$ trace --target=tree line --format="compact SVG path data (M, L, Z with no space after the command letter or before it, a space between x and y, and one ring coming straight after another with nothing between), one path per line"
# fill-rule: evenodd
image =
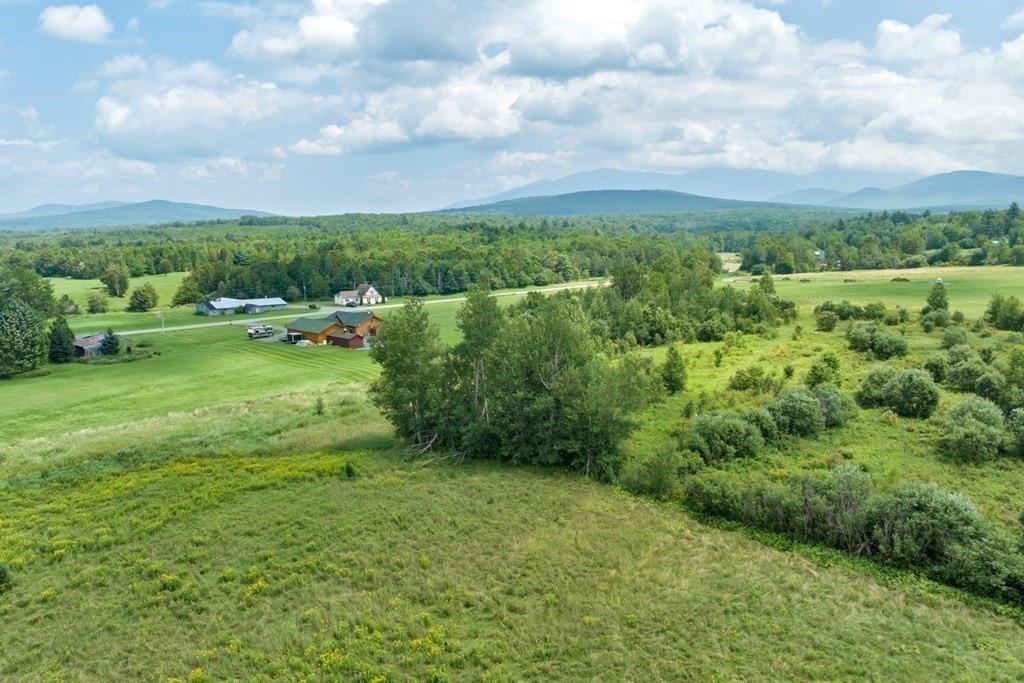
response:
M608 478L616 477L621 461L619 445L631 430L631 416L652 402L685 388L685 366L674 348L660 368L648 358L630 353L637 344L694 339L708 313L727 330L760 326L771 329L792 314L792 304L776 298L769 277L746 294L713 286L713 254L695 250L664 256L650 269L623 262L615 267L611 286L544 296L535 292L504 310L485 290L474 288L456 318L463 339L453 347L444 346L422 303L415 299L386 320L370 353L382 373L371 389L371 399L414 449L532 464L557 465ZM663 321L655 331L643 327L652 320Z

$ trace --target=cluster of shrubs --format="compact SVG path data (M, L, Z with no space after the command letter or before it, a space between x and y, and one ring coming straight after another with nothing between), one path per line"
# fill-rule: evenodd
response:
M951 314L947 309L939 308L930 310L922 315L920 321L923 331L927 333L931 332L936 328L944 328L948 325L953 324L960 325L964 323L965 318L962 312L956 311Z
M821 475L801 475L773 481L760 475L713 469L705 470L688 478L683 492L686 505L695 512L739 522L765 531L780 533L798 541L820 543L895 567L919 569L935 580L1018 605L1024 605L1024 558L1013 536L983 518L966 498L917 481L905 481L886 493L875 491L870 475L854 466L844 465Z
M944 421L940 449L945 455L962 462L977 463L991 460L1016 447L1024 447L1024 347L1014 347L1005 362L993 363L995 353L983 348L979 354L963 342L967 341L966 334L959 327L949 327L944 334L943 345L948 352L930 355L924 363L924 369L899 370L889 365L878 365L871 369L856 394L857 403L865 408L885 407L904 417L925 419L933 414L939 402L938 382L957 390L974 393L950 410Z
M980 462L993 459L1016 444L1024 444L1024 348L1018 346L1013 348L1005 360L997 363L992 349L986 348L976 351L969 346L966 332L958 327L948 327L944 333L942 346L947 349L946 354L936 353L926 359L924 367L935 381L944 383L952 389L973 394L951 410L945 424L941 448L946 455L964 462Z
M857 403L866 408L886 407L902 417L925 419L933 414L938 405L940 394L938 387L929 373L921 369L901 370L889 365L877 365L871 369L863 381L856 395Z
M907 340L903 337L884 329L876 324L857 324L848 331L847 336L850 349L863 352L870 352L876 359L885 360L893 357L904 356L908 353L909 347Z
M999 330L1014 331L1021 331L1024 327L1024 304L1015 296L1006 296L999 294L994 294L990 300L984 316L984 320Z
M684 438L684 447L700 455L704 462L713 463L739 458L754 457L786 436L810 438L824 430L842 426L854 415L856 408L852 400L840 391L836 385L821 383L809 389L798 388L784 391L764 407L752 408L745 411L698 415L694 419L691 432Z
M909 311L900 307L890 310L881 302L873 302L860 307L845 300L838 303L831 301L824 302L815 307L814 314L817 328L821 331L833 331L839 321L858 320L878 321L890 326L909 322L910 318Z
M785 381L784 377L768 372L762 365L752 365L738 370L730 379L728 386L731 390L742 391L752 391L756 393L776 393L780 391Z

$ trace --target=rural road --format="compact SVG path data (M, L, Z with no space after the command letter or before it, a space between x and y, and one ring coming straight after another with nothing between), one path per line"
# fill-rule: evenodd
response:
M291 313L284 315L239 318L239 326L247 326L251 324L279 320L291 320L306 314L325 315L341 310L377 310L403 307L404 303L398 303L356 308L336 307L325 307L316 312L309 309L296 309ZM235 319L230 320L194 324L151 328L135 330L119 331L120 336L149 334L197 329L218 326L225 326L234 325ZM568 284L539 289L506 291L494 293L495 297L521 296L531 292L539 292L544 293L606 285L607 281ZM440 299L424 300L425 305L457 302L466 300L465 295Z

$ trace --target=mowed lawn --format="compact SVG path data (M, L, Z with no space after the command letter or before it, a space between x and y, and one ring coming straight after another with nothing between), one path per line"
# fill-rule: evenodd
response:
M134 421L175 411L187 411L223 403L282 394L304 387L317 387L332 383L366 381L378 374L367 352L332 347L300 348L282 343L248 340L243 317L230 324L198 317L197 323L218 322L206 328L134 336L133 342L148 341L154 346L134 349L139 354L158 350L161 355L133 362L110 365L74 363L48 366L49 376L0 382L0 439L18 439ZM462 302L430 304L427 309L449 344L459 339L454 319ZM519 297L501 297L501 305L508 305ZM272 322L281 328L288 323L288 319ZM397 309L381 310L382 317ZM295 311L295 318L306 314L302 311Z
M848 300L858 305L880 300L888 306L900 305L916 311L923 307L929 289L940 276L948 289L951 311L959 310L969 317L978 317L982 315L993 293L1024 297L1024 268L1011 266L979 266L975 267L934 267L915 269L811 273L782 276L773 276L777 292L781 297L792 300L802 307L811 307L827 300L839 301ZM749 287L753 278L730 276L726 281L740 288ZM896 277L906 277L910 282L892 282Z
M0 383L0 433L7 439L39 436L126 422L175 411L186 411L222 403L284 393L298 388L338 382L367 380L376 374L367 352L330 347L302 348L276 342L249 341L244 326L219 326L144 337L155 345L137 352L159 351L161 355L139 361L114 365L84 364L50 365L51 375Z
M1019 622L935 585L879 570L864 573L837 553L774 550L740 534L704 526L676 508L631 498L608 486L563 473L468 462L427 464L406 458L356 386L336 386L151 420L127 430L120 442L137 453L126 457L108 450L115 429L38 439L24 447L30 457L0 458L0 554L10 565L15 584L0 600L0 679L185 681L858 680L1012 681L1024 678L1024 629ZM323 416L312 411L313 395L326 397ZM76 452L73 463L62 458L65 447Z

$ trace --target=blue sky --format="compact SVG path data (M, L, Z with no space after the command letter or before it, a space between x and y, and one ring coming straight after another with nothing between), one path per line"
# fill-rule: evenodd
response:
M677 172L713 165L805 172L823 168L902 170L922 174L968 168L1024 175L1024 0L948 1L698 0L523 0L319 0L227 2L212 0L98 0L93 4L68 5L30 0L0 1L0 213L44 203L162 198L299 214L430 209L533 181L601 167Z

